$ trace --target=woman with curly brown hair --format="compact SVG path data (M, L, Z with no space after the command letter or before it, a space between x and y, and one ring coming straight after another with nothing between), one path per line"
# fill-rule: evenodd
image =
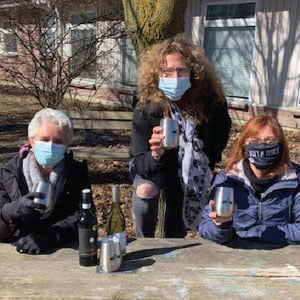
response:
M138 78L138 101L134 109L131 146L130 151L131 156L130 169L134 184L132 202L136 233L137 237L153 237L157 219L158 203L160 189L164 188L166 203L165 224L164 229L166 237L184 237L187 229L196 230L200 221L202 209L205 203L207 189L211 179L211 171L214 167L215 163L221 160L221 154L227 142L231 123L222 86L211 64L205 56L203 50L182 35L177 35L153 46L141 57ZM166 149L161 145L164 137L160 121L163 117L176 119L179 127L179 147L172 149Z

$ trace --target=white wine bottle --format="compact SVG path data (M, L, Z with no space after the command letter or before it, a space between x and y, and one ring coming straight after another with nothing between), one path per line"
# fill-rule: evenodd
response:
M98 238L97 219L93 210L91 206L92 196L90 189L83 189L82 192L82 208L79 215L78 225L79 247L79 261L80 265L85 266L95 266L97 263L97 248Z
M113 185L112 190L112 204L111 209L107 217L106 231L107 237L117 238L119 240L120 244L121 252L123 256L126 255L126 231L125 218L120 205L120 186L118 185Z

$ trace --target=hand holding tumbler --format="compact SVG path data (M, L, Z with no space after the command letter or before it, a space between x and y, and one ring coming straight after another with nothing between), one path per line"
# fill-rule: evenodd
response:
M233 189L229 187L217 187L215 191L214 198L214 206L213 210L217 212L217 216L224 217L228 217L232 216L233 212L234 204L234 196Z

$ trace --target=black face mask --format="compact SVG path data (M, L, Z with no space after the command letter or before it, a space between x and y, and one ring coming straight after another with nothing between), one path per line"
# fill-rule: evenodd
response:
M274 143L270 143L272 144L264 143L249 144L245 146L245 154L248 159L249 159L250 163L254 165L257 169L268 169L276 165L280 160L282 156L282 144L278 142Z

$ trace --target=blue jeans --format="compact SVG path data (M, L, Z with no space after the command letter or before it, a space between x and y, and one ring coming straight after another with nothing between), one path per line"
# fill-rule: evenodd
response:
M152 197L146 198L137 197L136 190L139 185L146 183L150 183L155 185L160 190L164 188L166 200L165 225L164 227L165 237L184 237L186 233L185 227L182 218L182 192L178 191L175 186L169 187L169 188L165 185L165 181L163 175L158 173L147 179L140 177L135 171L133 160L131 160L129 166L131 176L133 180L132 207L136 234L137 237L154 237L156 227L158 211L158 205L160 193Z

